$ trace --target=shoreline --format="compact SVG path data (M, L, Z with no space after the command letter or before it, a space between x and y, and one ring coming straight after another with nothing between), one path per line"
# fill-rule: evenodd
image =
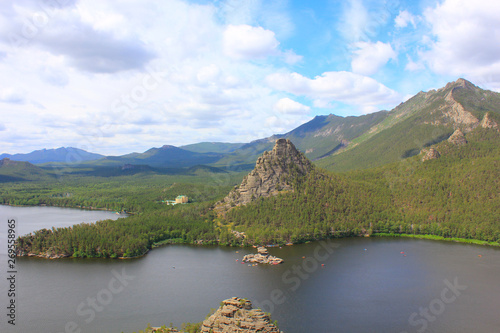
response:
M77 209L91 211L98 211L115 212L119 214L120 215L135 215L135 213L125 211L119 212L115 210L104 208L98 208L82 206L65 206L49 205L45 204L35 205L18 205L7 203L2 203L0 205L14 207L49 207L60 208Z
M408 238L432 240L443 241L486 246L500 247L500 243L475 239L470 239L455 237L446 237L429 234L416 234L394 233L374 233L368 234L335 236L319 238L297 243L275 244L265 244L266 247L298 245L304 243L308 243L312 241L318 241L326 239L338 239L352 237L368 237ZM151 249L147 249L144 253L133 257L117 257L113 258L107 257L86 257L81 259L90 259L94 258L109 259L116 259L123 260L140 258L145 256L152 250L158 247L162 247L168 245L182 244L187 245L208 245L243 248L256 245L250 245L250 244L234 246L229 244L206 244L203 240L199 240L193 243L183 242L181 238L161 240L151 245ZM127 214L127 217L135 214L129 212L119 213L113 210L102 208L84 207L80 206L72 207L56 206L41 204L43 205L23 205L3 204L1 205L16 207L48 207L76 209L91 211L100 211L115 212L120 215ZM72 256L57 254L48 255L40 253L36 254L30 253L22 256L15 255L19 257L36 257L42 259L55 260L53 259L75 258Z
M436 235L428 234L408 234L400 233L402 234L392 233L375 233L370 235L370 237L385 237L392 238L390 237L396 238L400 237L401 238L410 238L431 240L452 242L477 245L486 246L500 247L500 243L480 240L474 239L470 239L454 237L445 237Z
M368 238L372 237L379 238L406 238L421 239L435 241L443 241L484 246L500 247L500 243L484 241L474 239L456 238L457 237L450 238L446 238L442 236L432 235L424 234L426 235L403 234L377 233L377 234L353 236L351 237L362 238ZM215 244L184 243L180 242L172 242L170 243L164 243L160 245L154 246L138 256L130 257L102 258L104 257L77 257L58 255L52 257L40 254L30 254L22 256L17 255L17 257L36 257L36 258L52 260L59 259L102 259L123 260L136 259L144 257L150 252L156 248L171 245L179 245L200 246L207 245L221 247L235 247L242 248L251 247L252 245L243 246L243 245L238 246ZM349 238L349 236L342 237L330 238L328 239L342 239ZM288 245L298 245L312 242L308 241L303 243L287 244ZM314 241L320 241L328 238L322 239L312 240Z

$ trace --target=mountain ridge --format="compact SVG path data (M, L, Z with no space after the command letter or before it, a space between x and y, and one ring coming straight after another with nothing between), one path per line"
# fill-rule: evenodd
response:
M0 159L7 158L17 161L29 162L33 164L40 164L53 162L72 163L77 163L96 160L104 157L104 155L88 152L82 149L70 147L58 147L60 148L35 150L29 153L24 154L22 153L12 154L4 153L0 155Z
M319 166L331 171L344 171L374 167L404 159L419 153L424 148L447 139L457 128L466 133L479 126L498 130L500 119L500 94L480 88L465 79L460 78L436 90L422 91L389 111L380 111L365 115L343 117L335 115L320 115L284 134L277 134L245 143L204 142L178 147L167 145L157 148L151 148L142 153L132 153L119 156L105 156L99 155L100 159L80 160L84 165L99 166L148 165L152 167L169 168L188 168L198 165L206 165L226 170L250 170L263 152L271 149L278 138L290 139L300 151ZM66 163L75 153L68 152L58 160L66 166L72 166ZM44 162L57 162L46 158ZM8 157L13 155L5 154L0 156ZM39 162L32 158L30 162Z

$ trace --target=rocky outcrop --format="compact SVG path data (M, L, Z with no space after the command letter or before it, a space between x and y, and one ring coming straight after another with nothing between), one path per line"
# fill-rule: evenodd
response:
M497 123L492 119L489 112L485 114L481 122L481 127L484 128L497 129L497 131L499 127Z
M470 112L466 110L460 103L455 100L453 96L453 91L457 88L452 88L445 97L446 104L442 106L444 108L443 112L444 116L448 117L455 125L465 125L464 129L465 128L471 129L475 127L480 121ZM469 82L462 79L456 81L455 85L460 85L466 88L467 84L463 82Z
M148 326L143 333L184 333L185 331L203 333L251 333L255 332L264 333L282 333L275 324L271 322L270 315L259 309L253 309L252 304L249 300L237 297L232 297L221 302L221 306L211 315L201 323L192 324L184 330L179 330L173 327L154 327Z
M313 169L313 165L302 153L298 151L290 140L286 139L278 139L272 151L266 151L262 156L258 158L254 169L245 177L240 185L236 187L220 202L216 204L215 209L222 211L230 209L233 207L247 204L261 197L267 197L276 195L281 192L293 190L293 182L298 178L304 176Z
M259 309L253 309L250 301L239 297L234 297L223 301L221 307L213 314L203 322L200 331L202 333L217 333L248 332L273 333L282 333L275 324L271 323L270 316Z
M427 150L423 150L424 155L422 158L422 162L429 160L436 159L440 157L440 153L435 149L433 148L431 148Z
M460 129L458 129L446 140L449 142L455 145L463 145L467 143L467 141L463 133Z
M270 255L265 247L258 247L258 253L256 254L248 254L243 257L242 262L258 263L263 264L268 264L275 265L283 263L283 259L273 256Z

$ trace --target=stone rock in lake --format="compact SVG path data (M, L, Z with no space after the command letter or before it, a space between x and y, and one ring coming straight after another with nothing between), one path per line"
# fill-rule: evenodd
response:
M283 259L273 256L270 255L265 247L260 247L257 249L258 253L256 254L248 254L243 257L242 262L256 263L265 264L281 264L283 261Z

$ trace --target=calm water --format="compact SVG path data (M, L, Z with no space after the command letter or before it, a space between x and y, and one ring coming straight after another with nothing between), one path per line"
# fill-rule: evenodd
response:
M48 261L34 258L18 258L17 291L17 324L15 328L6 324L5 310L1 314L0 332L79 332L133 332L144 328L149 322L154 326L202 321L211 309L218 307L221 300L234 296L247 297L272 315L285 333L302 332L464 332L498 332L500 325L500 250L495 248L431 241L404 239L373 239L358 238L337 240L330 243L312 243L296 246L270 249L271 254L284 258L286 263L278 266L248 266L239 262L243 255L256 250L212 247L169 246L154 250L143 258L132 260L97 260L69 259ZM37 226L49 227L55 216L40 209L36 217ZM8 304L6 285L2 278L0 294L0 307L4 309ZM86 211L71 211L81 221L86 219ZM6 275L6 257L1 256L2 274ZM6 220L5 214L0 210L2 220ZM4 238L0 246L5 246Z

